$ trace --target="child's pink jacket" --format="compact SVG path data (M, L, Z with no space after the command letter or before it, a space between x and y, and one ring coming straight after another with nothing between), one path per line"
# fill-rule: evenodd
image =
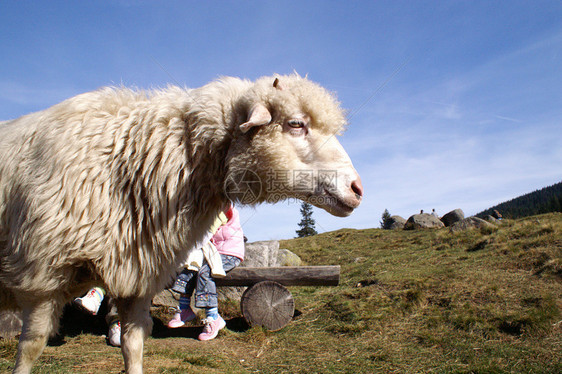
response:
M212 237L211 241L215 246L220 254L234 256L243 260L245 252L244 241L244 237L240 222L238 211L232 206L231 206L229 210L225 212L225 214L228 220L225 224L219 227L216 233Z

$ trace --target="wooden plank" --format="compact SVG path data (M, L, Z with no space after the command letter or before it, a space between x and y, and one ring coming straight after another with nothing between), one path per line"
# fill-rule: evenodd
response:
M232 270L223 278L215 278L216 286L250 286L259 282L267 280L276 282L286 286L336 286L339 284L340 272L340 265L331 265L329 266L322 266L270 267L239 267Z

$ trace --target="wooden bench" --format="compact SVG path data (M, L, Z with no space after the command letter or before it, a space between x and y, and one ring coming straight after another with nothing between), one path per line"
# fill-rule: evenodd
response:
M232 270L223 278L215 278L216 286L245 286L250 287L243 293L240 304L242 313L247 322L253 326L262 326L271 331L276 331L286 326L293 317L295 308L292 294L285 286L338 286L340 277L340 265L334 266L308 266L286 267L239 267Z

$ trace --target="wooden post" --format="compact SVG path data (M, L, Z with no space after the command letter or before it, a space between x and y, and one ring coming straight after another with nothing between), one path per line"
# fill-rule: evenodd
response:
M290 291L285 287L277 282L269 281L262 281L252 286L245 291L241 299L241 310L244 317L249 324L255 326L262 326L271 331L277 331L284 327L292 320L294 313L294 300Z
M285 286L336 286L339 284L340 272L340 265L333 266L312 266L280 267L238 267L232 270L223 278L215 278L215 283L219 286L250 286L263 281L273 281Z

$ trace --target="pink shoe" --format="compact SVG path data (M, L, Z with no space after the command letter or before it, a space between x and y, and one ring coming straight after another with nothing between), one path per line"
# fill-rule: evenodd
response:
M218 332L226 326L226 324L223 318L219 316L216 320L212 320L206 319L202 322L206 325L205 326L203 331L198 337L199 340L204 341L214 339L218 334Z
M168 327L171 328L177 328L182 326L187 322L193 320L196 316L190 307L189 309L180 311L175 313L173 319L168 322Z

